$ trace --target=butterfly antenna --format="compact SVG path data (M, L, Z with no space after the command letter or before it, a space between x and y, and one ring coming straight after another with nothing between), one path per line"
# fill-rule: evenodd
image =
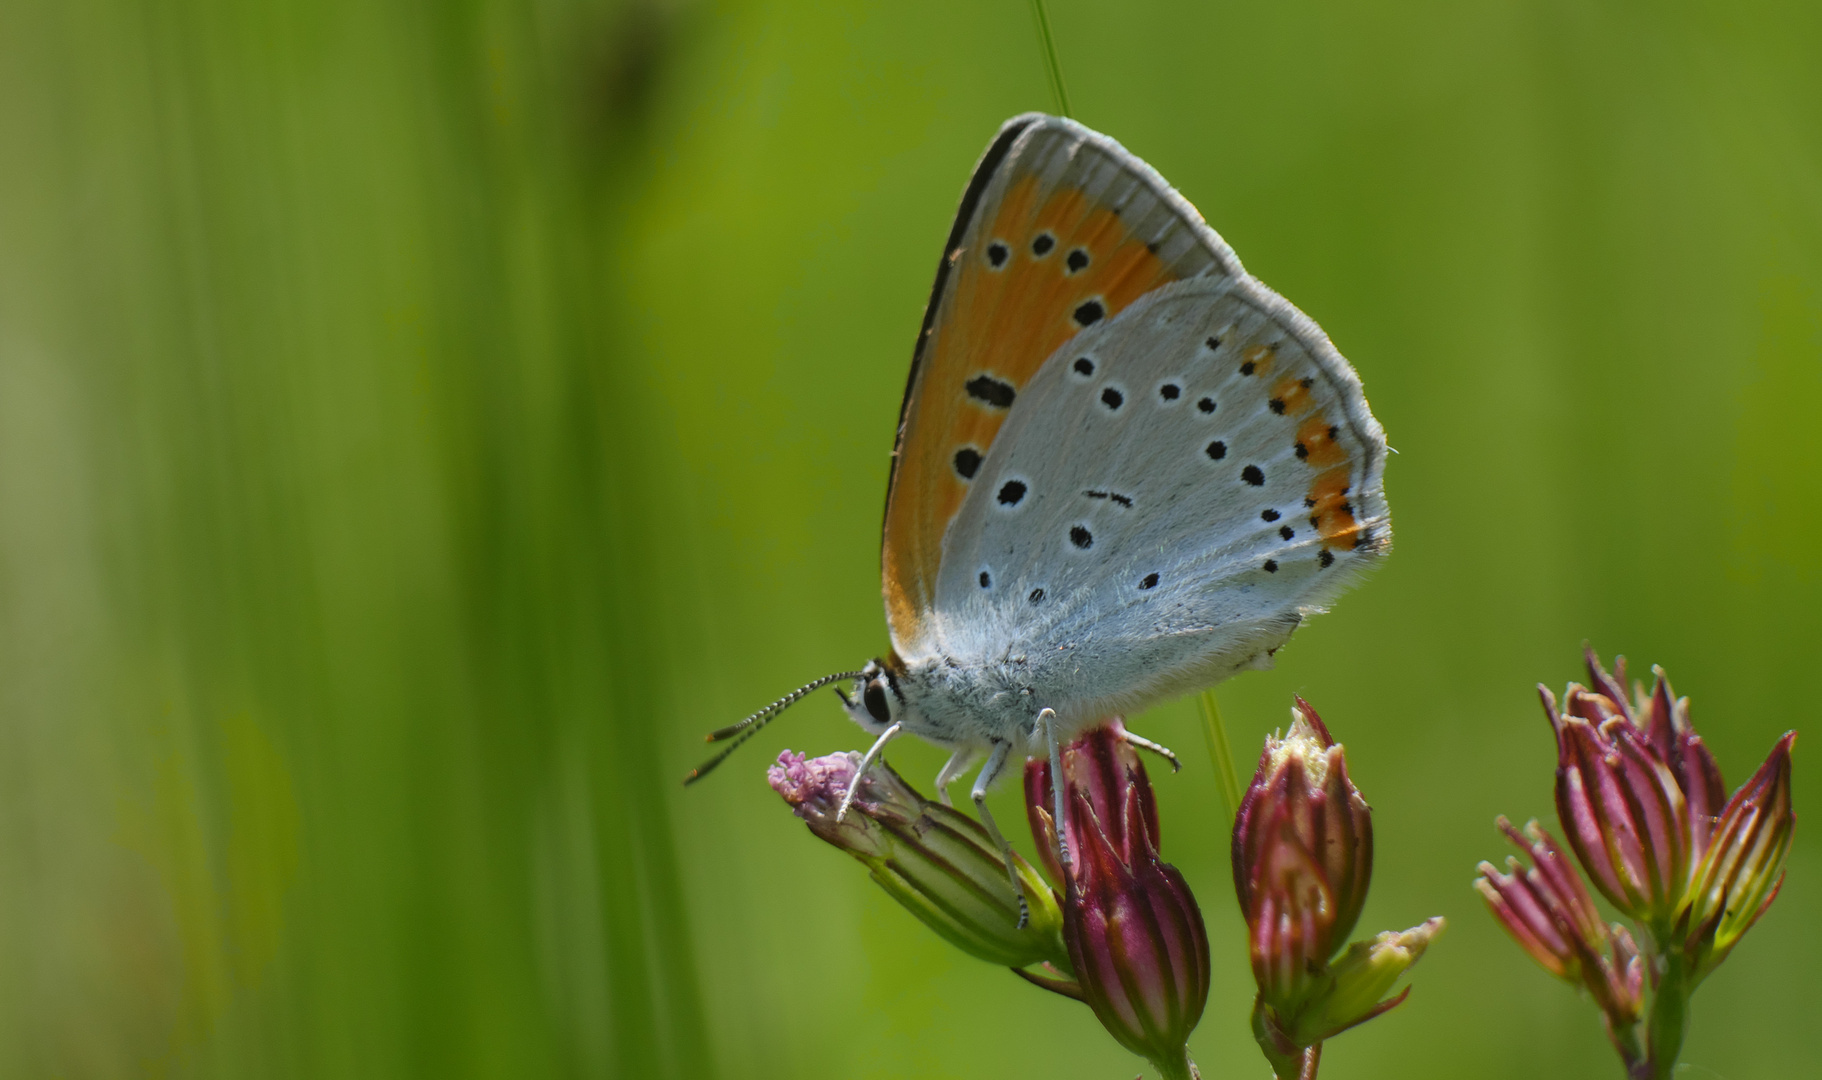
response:
M861 678L864 672L850 671L831 674L815 680L782 697L751 715L736 723L709 733L704 740L711 743L732 739L733 743L685 776L683 783L687 786L710 772L782 711L814 691L834 682Z

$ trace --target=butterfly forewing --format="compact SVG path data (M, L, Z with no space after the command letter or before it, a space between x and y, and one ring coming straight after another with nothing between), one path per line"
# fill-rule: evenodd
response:
M1037 656L1070 650L1083 659L1083 687L1057 695L1098 709L1130 703L1223 675L1288 636L1304 612L1322 606L1390 542L1381 481L1386 445L1351 369L1316 326L1268 289L1244 276L1194 279L1161 288L1105 323L1084 330L1051 356L1030 379L980 468L948 536L935 598L934 633L944 654L966 661L1003 652L1008 641Z
M1156 173L1111 140L1065 119L1031 114L1008 122L978 167L966 193L937 278L907 389L887 502L882 557L887 614L895 646L902 653L921 652L930 631L945 534L974 486L997 438L1047 357L1078 334L1104 324L1158 286L1205 274L1228 280L1243 274L1230 249Z

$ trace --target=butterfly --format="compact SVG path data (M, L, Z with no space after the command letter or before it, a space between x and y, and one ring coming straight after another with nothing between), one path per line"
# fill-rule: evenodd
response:
M698 779L790 704L828 683L852 683L841 699L850 718L875 737L858 777L893 738L910 733L952 751L936 780L939 795L984 757L971 794L991 837L1009 853L983 799L1009 762L1039 750L1055 760L1061 743L1103 721L1218 682L1246 668L1265 667L1306 615L1319 610L1390 548L1389 516L1381 481L1388 448L1354 371L1316 324L1245 271L1231 249L1159 174L1112 139L1064 117L1027 113L1005 123L974 169L945 245L913 356L888 484L882 543L883 594L892 651L859 670L824 676L708 739L735 741L685 780Z

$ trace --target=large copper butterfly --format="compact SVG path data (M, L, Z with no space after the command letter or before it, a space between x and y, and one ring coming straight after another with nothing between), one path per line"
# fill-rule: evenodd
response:
M1307 614L1319 610L1390 546L1389 519L1381 482L1388 447L1352 369L1314 322L1244 271L1231 249L1155 171L1111 139L1066 118L1030 113L1006 122L974 170L945 246L912 360L887 495L883 537L883 593L893 651L858 671L827 676L709 738L737 741L689 778L702 775L786 706L828 682L853 681L846 712L875 738L869 763L892 738L908 732L953 751L936 782L940 793L984 755L972 795L990 832L1005 847L982 800L1009 760L1056 748L1081 730L1268 662Z

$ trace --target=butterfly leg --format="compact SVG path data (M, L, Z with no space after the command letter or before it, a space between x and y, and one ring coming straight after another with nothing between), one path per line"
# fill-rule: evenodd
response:
M989 756L979 772L971 793L982 823L992 840L1002 853L1010 881L1018 899L1019 911L1018 927L1022 929L1029 924L1029 908L1014 861L1011 845L1000 832L986 804L986 798L989 787L1002 771L1011 748L1010 742L994 741Z
M1042 728L1050 765L1053 791L1053 823L1057 839L1059 860L1066 872L1071 867L1071 858L1064 821L1065 801L1062 777L1060 747L1055 731L1056 714L1053 709L1045 708L1038 713L1037 723Z
M940 770L935 780L935 786L941 802L946 806L953 806L948 789L965 771L975 758L975 751L970 746L956 749Z
M1148 751L1166 760L1171 764L1173 773L1180 771L1181 765L1180 761L1173 751L1157 743L1128 731L1123 731L1124 741L1131 745Z
M888 727L877 739L863 757L838 808L836 819L837 825L842 822L851 805L866 772L878 758L886 744L901 733L901 725L896 723Z

